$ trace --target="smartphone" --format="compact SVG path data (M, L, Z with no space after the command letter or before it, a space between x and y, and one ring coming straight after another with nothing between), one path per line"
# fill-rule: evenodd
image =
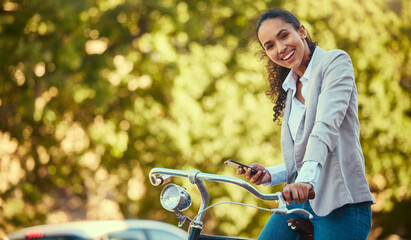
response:
M242 167L245 171L249 168L251 169L251 173L252 175L256 174L259 170L251 167L247 165L237 162L231 159L229 159L224 162L225 164L233 167L237 169L239 168L237 167Z

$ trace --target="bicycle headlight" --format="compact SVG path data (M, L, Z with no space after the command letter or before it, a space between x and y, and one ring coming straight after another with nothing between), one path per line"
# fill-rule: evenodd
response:
M187 191L182 187L175 184L167 184L163 189L161 193L160 200L161 203L163 207L167 210L175 212L175 211L180 212L186 210L191 204L191 198Z

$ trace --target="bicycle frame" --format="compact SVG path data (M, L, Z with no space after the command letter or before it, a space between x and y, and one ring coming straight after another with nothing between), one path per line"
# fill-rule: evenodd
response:
M210 197L203 181L208 181L226 183L237 185L245 189L258 198L264 200L277 200L279 203L279 207L271 210L272 213L281 214L300 213L312 218L311 214L305 210L299 209L288 210L287 208L281 192L266 194L262 193L250 184L243 180L238 178L227 176L205 173L203 173L197 170L192 170L188 171L162 168L153 168L148 175L153 186L157 186L162 185L169 181L173 177L179 177L188 178L192 184L195 184L200 192L201 196L201 205L198 212L197 218L191 222L191 231L189 236L189 240L206 239L208 238L199 236L203 228L203 222L205 211L209 203ZM224 237L224 239L241 239L239 238L234 238ZM215 235L212 239L219 239Z

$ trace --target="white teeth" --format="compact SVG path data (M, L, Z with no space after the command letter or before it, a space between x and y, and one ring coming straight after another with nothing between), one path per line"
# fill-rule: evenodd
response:
M294 50L291 52L282 59L284 60L288 60L292 55L295 51Z

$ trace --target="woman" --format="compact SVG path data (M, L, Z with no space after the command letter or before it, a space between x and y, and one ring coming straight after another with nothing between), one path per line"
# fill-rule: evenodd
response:
M312 42L305 28L292 13L281 9L270 9L261 15L256 28L257 38L268 61L267 67L270 90L266 93L274 100L274 121L282 120L281 144L285 163L267 168L256 162L250 166L261 170L253 176L250 170L246 172L239 168L237 174L245 174L251 183L272 186L286 181L283 192L289 208L303 208L312 213L315 239L366 239L371 227L371 213L370 206L374 201L365 176L364 159L359 139L359 128L357 94L352 64L349 55L341 50L325 51ZM298 235L288 227L286 221L292 217L305 218L302 216L278 215L274 214L261 232L259 239L298 239ZM308 191L313 188L317 194L314 200L308 200Z

